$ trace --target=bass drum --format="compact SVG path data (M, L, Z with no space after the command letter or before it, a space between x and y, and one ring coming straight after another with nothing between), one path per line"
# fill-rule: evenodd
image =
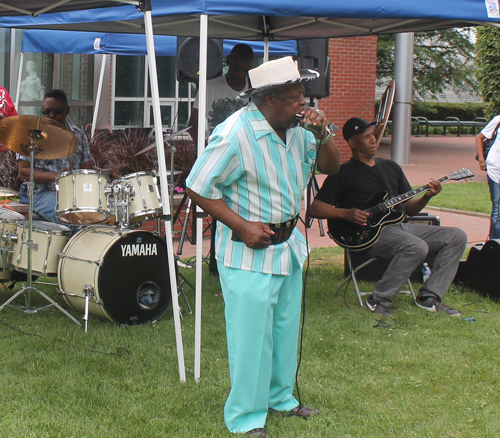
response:
M72 237L59 256L58 279L60 291L68 304L81 313L85 313L85 297L84 288L89 289L89 313L118 324L134 324L157 320L164 314L171 304L171 292L166 244L164 240L152 233L136 230L123 230L103 225L96 225L82 230Z

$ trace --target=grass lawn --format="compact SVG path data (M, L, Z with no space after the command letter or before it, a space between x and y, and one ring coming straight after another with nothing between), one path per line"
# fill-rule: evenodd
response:
M332 293L342 277L342 256L339 247L312 251L305 298L306 312L302 363L299 376L300 391L304 403L320 409L322 415L306 421L270 413L266 427L273 438L320 437L436 437L500 437L500 365L496 351L499 340L500 308L496 302L453 285L444 302L462 312L462 318L475 318L474 322L426 312L415 307L407 296L397 297L393 308L396 319L383 322L358 304L352 286L333 298ZM26 315L11 307L0 311L1 405L0 437L154 438L159 437L231 437L223 423L223 404L229 390L229 381L222 299L217 279L208 275L204 265L202 328L202 378L198 385L193 380L194 316L184 312L182 323L188 382L179 384L173 319L171 309L157 323L131 327L114 325L91 316L87 334L62 314L54 309ZM0 289L0 302L5 302L15 290ZM62 302L54 287L41 287L57 301ZM181 271L194 284L194 269ZM190 303L194 306L194 291L186 290ZM45 303L35 294L35 305Z
M448 208L472 212L491 214L491 204L488 185L486 182L471 182L463 183L451 182L442 185L442 191L439 195L432 198L428 205L435 207Z

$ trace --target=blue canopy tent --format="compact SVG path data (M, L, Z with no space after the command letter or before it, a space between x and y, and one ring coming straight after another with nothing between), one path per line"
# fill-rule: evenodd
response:
M418 2L403 2L399 0L366 0L360 3L337 0L322 0L305 4L298 0L279 0L271 2L264 0L243 1L239 0L186 0L182 2L170 2L163 0L140 1L128 0L69 0L56 2L52 0L3 0L0 4L0 25L11 27L46 27L59 29L108 31L126 33L144 33L144 15L139 9L149 9L155 34L186 36L200 36L199 16L205 15L210 17L209 37L254 40L263 40L266 36L275 40L286 40L302 38L312 38L408 32L481 25L487 22L499 24L499 0L422 0Z
M43 53L52 53L106 55L125 55L130 56L147 55L146 38L145 34L131 34L73 31L50 30L42 29L30 29L23 33L20 64L22 68L24 52ZM157 56L177 56L177 36L156 35L154 39ZM297 46L296 41L276 41L269 44L269 54L273 56L297 55ZM223 40L223 53L226 57L236 44L243 42L251 46L256 57L264 57L264 42L258 41ZM96 104L100 103L105 64L103 61L96 100ZM20 67L15 104L18 108L21 76L21 69ZM92 135L96 127L98 109L96 105L92 127Z
M83 32L33 29L23 32L22 52L35 52L81 54L147 55L146 38L144 34L129 34L94 32ZM154 38L157 56L177 56L177 38L173 36L157 35ZM280 41L269 43L269 53L274 56L297 55L296 41ZM251 46L256 57L264 57L264 43L255 41L223 40L223 53L226 57L236 44L243 42Z
M24 28L46 28L72 30L91 30L130 33L146 33L148 54L153 55L155 45L152 33L182 36L200 36L200 96L206 93L207 53L207 37L261 41L354 36L409 32L482 25L500 26L499 0L422 0L418 2L395 0L366 0L362 2L346 2L342 0L321 0L305 3L299 0L251 0L185 0L181 2L172 2L164 0L61 0L3 0L0 4L0 26ZM195 343L195 380L200 378L201 291L201 263L197 263ZM156 70L154 56L149 56L153 97L155 101L154 112L156 138L162 137L158 85L152 76ZM172 292L180 377L181 381L185 380L182 342L178 312L177 296ZM205 132L205 102L200 99L198 131ZM161 176L166 175L163 145L160 141L157 148ZM176 291L173 252L169 246L169 267L171 274L172 290ZM168 193L166 178L162 177L162 193ZM197 260L202 260L201 245L197 245ZM198 226L197 242L201 242L202 227ZM167 244L171 244L171 233L167 225ZM203 149L204 143L201 137L198 143L199 152ZM170 208L167 201L163 206L166 215Z

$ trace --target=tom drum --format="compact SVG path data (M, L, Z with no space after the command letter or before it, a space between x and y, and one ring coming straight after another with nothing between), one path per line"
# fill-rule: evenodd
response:
M64 172L56 178L57 201L56 206L56 216L59 221L64 224L94 224L107 221L109 217L105 188L108 182L107 175L99 171L88 169L82 169Z
M58 264L58 254L65 246L71 233L71 229L65 226L41 221L32 221L32 239L33 243L32 256L32 272L42 275L52 276L57 274ZM28 220L17 221L16 232L17 236L12 257L12 265L15 270L27 273L28 267L28 247L27 247L29 228Z
M142 171L126 175L114 182L116 184L120 184L123 198L127 188L130 193L129 198L129 221L132 223L147 221L158 217L162 211L162 206L160 201L160 197L157 184L157 178L153 172Z
M25 220L25 218L22 214L6 208L0 208L0 233L1 242L0 249L1 253L0 262L0 281L5 281L10 280L12 271L11 258L14 247L14 242L10 237L16 234L17 221L21 220Z

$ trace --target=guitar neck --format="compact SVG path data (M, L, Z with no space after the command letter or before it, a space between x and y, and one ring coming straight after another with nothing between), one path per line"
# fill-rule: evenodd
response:
M402 194L392 198L371 208L369 208L365 211L372 214L380 210L386 210L391 208L426 191L429 190L429 186L425 185L418 188L414 189ZM436 180L440 183L450 180L450 177L448 175Z

